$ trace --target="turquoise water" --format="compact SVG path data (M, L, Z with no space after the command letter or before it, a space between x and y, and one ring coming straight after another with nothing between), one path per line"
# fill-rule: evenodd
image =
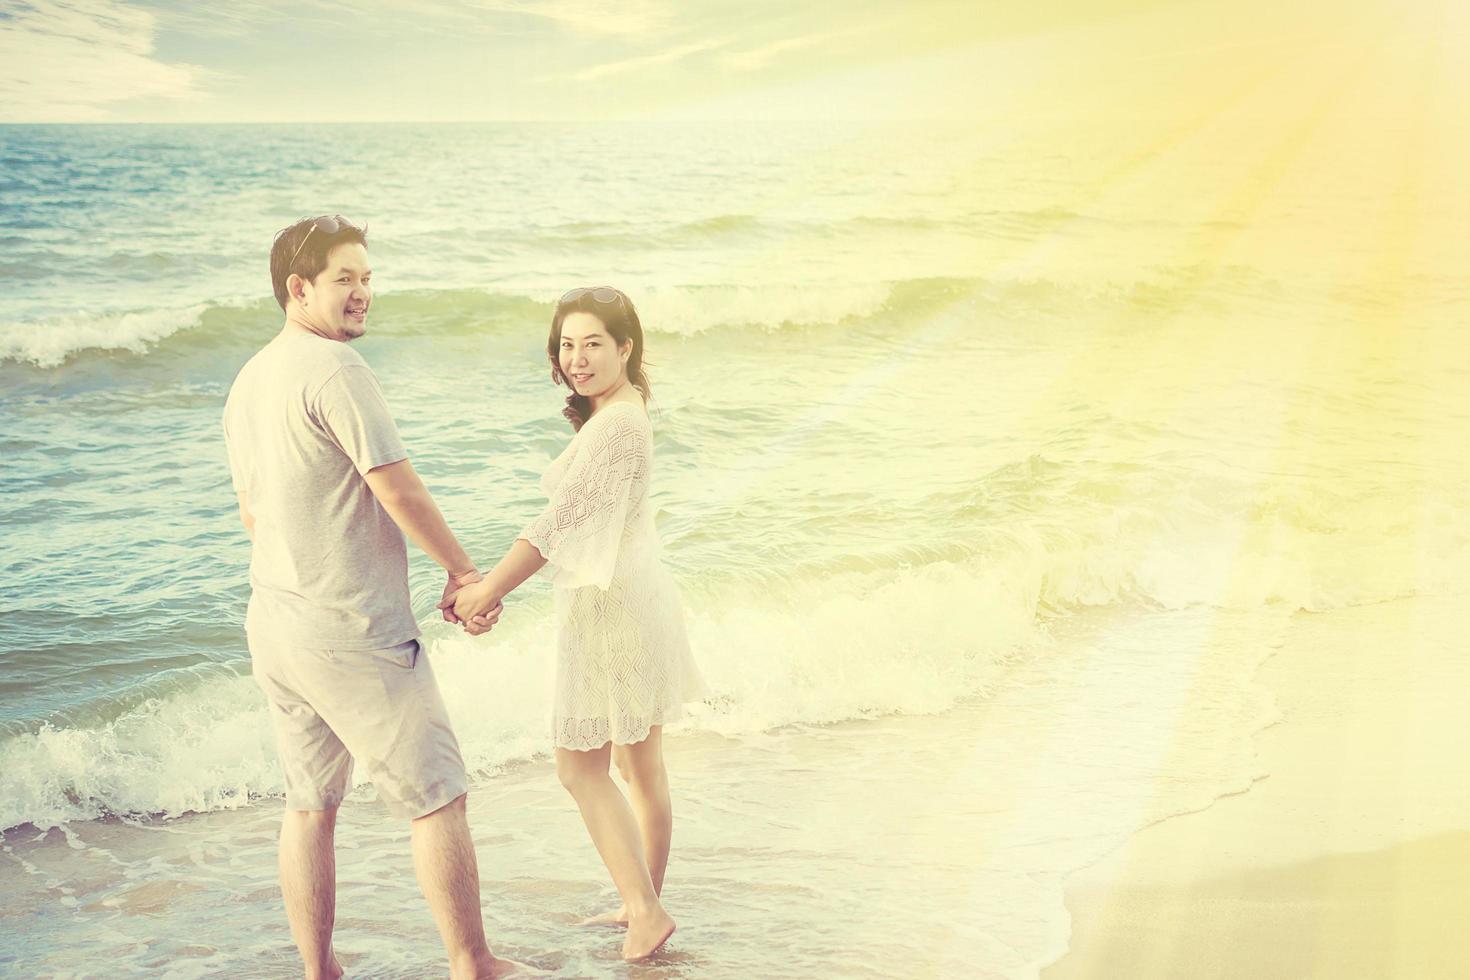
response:
M254 828L281 787L260 695L249 678L243 634L248 546L234 511L218 421L237 368L280 327L265 264L272 233L302 214L339 211L368 225L378 293L361 351L380 376L415 463L470 553L490 563L537 508L537 475L569 437L543 358L550 299L572 284L614 282L635 298L649 331L660 530L689 609L691 638L714 693L674 740L737 739L801 759L865 719L931 715L948 732L986 703L1049 707L987 734L998 757L1036 725L1144 726L1125 742L1144 747L1173 733L1198 652L1229 632L1222 675L1190 710L1187 794L1135 802L1142 765L1068 771L1085 804L1047 836L1071 844L1030 870L1057 875L1133 827L1246 786L1257 775L1240 747L1263 715L1246 692L1282 615L1460 590L1470 562L1470 487L1456 449L1469 433L1464 279L1429 268L1368 282L1354 271L1375 255L1371 235L1344 235L1329 262L1293 248L1243 249L1250 236L1279 243L1327 236L1363 188L1349 181L1249 215L1215 213L1191 191L1228 178L1230 163L1207 157L1162 169L1145 196L1097 182L1115 163L1077 137L1025 145L973 130L647 124L605 132L547 126L201 127L0 127L0 825L12 843L59 825L146 865L144 835L181 814L243 809ZM516 595L496 633L478 645L430 618L441 575L416 554L411 589L468 761L485 787L544 753L551 647L549 594L538 582ZM969 898L1000 916L1019 901L1050 926L1016 939L1018 971L1056 941L1057 889L1007 891L1013 867ZM839 783L894 751L812 756ZM1072 718L1083 680L1122 683L1132 700L1103 701ZM983 789L1016 798L1036 776L1020 771ZM710 804L708 834L749 819ZM269 900L244 913L276 926ZM41 893L68 876L32 874Z
M648 126L616 137L544 127L6 127L0 364L4 539L0 706L8 765L1 823L172 806L125 790L131 767L161 761L115 737L144 713L203 695L243 670L246 542L237 526L217 429L221 400L238 366L279 327L264 268L270 234L300 213L339 210L369 223L380 293L361 350L381 376L417 464L471 552L489 562L537 506L536 475L567 437L541 357L549 299L569 283L615 281L636 297L650 330L663 536L695 615L711 622L739 622L788 680L820 676L830 651L858 645L879 673L804 701L730 689L710 724L738 729L946 704L983 681L982 661L1025 641L1040 615L1081 604L1217 601L1223 575L1247 602L1287 601L1309 609L1414 592L1454 568L1464 540L1464 490L1394 433L1463 427L1455 383L1463 356L1399 365L1379 353L1345 364L1335 391L1297 358L1321 358L1300 323L1354 312L1324 270L1298 281L1293 267L1133 267L1094 245L1133 242L1140 254L1162 254L1196 228L1154 212L1117 222L1067 209L1072 158L1017 167L976 134L930 133L919 156L891 133L805 127ZM901 580L921 594L964 596L957 623L941 631L905 602L865 628L837 611ZM117 789L89 789L35 741L38 731L114 747ZM1428 546L1428 563L1394 546L1396 497L1405 486L1455 534ZM1466 296L1449 280L1428 286L1412 328L1431 340L1464 313ZM734 686L735 639L720 632L708 669ZM419 557L412 578L418 609L431 610L436 572ZM534 586L506 623L541 624L545 594ZM194 786L200 800L275 786ZM1036 267L1038 252L1089 254ZM834 634L808 632L829 608ZM484 762L501 761L508 749L482 745ZM1317 434L1348 447L1324 457ZM1233 565L1265 563L1264 578Z

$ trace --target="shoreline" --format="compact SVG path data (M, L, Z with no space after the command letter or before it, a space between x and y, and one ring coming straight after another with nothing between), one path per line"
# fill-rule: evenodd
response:
M1470 947L1463 935L1465 868L1470 867L1470 788L1453 779L1459 753L1470 740L1470 660L1456 634L1465 597L1421 597L1322 613L1298 613L1281 649L1260 667L1255 680L1274 695L1282 719L1256 734L1257 759L1270 774L1245 793L1221 798L1210 808L1143 828L1104 859L1070 875L1065 900L1072 920L1068 951L1040 973L1045 980L1091 977L1426 978L1460 976Z
M687 732L666 745L676 800L675 856L666 897L680 928L672 948L646 975L888 977L899 962L913 975L1029 978L1064 945L1068 927L1061 889L1068 871L1105 853L1151 816L1197 806L1250 779L1248 728L1262 712L1247 680L1281 619L1198 610L1157 613L1107 608L1056 622L1045 645L1007 661L990 692L939 712L798 725L735 737ZM299 976L274 879L279 803L150 823L90 822L7 842L4 854L22 874L7 877L0 899L26 926L0 954L42 974L102 956L138 973L182 957L199 976L250 966L258 976ZM605 934L573 928L616 899L576 812L543 758L477 782L468 799L488 924L505 954L563 976L607 976L619 949ZM440 957L436 934L417 890L403 826L366 801L350 801L339 816L339 953L348 969L377 976L422 976Z
M1457 657L1458 605L1436 597L1297 616L1193 609L1134 616L1107 609L1053 624L1050 646L1010 662L992 692L941 713L794 726L736 737L694 731L669 740L668 758L676 783L676 857L667 898L681 926L676 946L647 975L752 976L785 969L800 975L886 976L897 961L915 975L1008 978L1231 976L1450 976L1434 964L1461 953L1436 935L1456 924L1453 868L1470 866L1470 786L1451 785L1470 682L1470 658ZM181 957L201 977L251 964L259 976L297 973L274 876L279 807L266 804L157 822L97 821L5 840L4 855L21 874L7 876L0 905L22 925L0 956L43 974L91 957L108 957L141 973ZM615 968L616 944L572 926L616 899L576 813L542 758L477 781L469 800L487 919L503 952L561 976L600 976ZM410 865L405 828L365 799L343 808L339 825L340 952L351 969L383 976L420 976L441 954ZM754 935L780 940L780 966ZM1341 949L1362 972L1337 968Z

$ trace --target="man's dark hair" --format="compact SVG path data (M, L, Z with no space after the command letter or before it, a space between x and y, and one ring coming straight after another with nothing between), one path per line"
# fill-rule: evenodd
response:
M286 282L293 273L301 276L308 281L313 281L326 267L328 254L334 246L345 243L359 243L366 246L366 229L357 227L336 216L332 216L338 225L337 231L329 234L317 227L318 218L304 218L276 233L270 253L270 272L275 297L282 310L286 310L289 299Z

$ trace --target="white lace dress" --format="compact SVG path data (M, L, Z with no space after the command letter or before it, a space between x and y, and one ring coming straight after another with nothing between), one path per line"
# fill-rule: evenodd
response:
M554 584L559 631L554 716L556 746L587 751L608 743L631 744L646 738L650 728L681 717L684 703L704 697L704 683L690 652L677 585L660 560L661 547L648 494L653 458L652 429L644 409L632 403L616 402L597 411L543 475L541 484L551 503L520 534L549 561L542 571Z

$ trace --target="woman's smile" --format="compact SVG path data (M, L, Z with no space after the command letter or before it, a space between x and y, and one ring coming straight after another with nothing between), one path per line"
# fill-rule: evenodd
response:
M578 395L594 400L594 411L598 402L618 390L626 379L623 354L617 341L610 335L604 322L594 314L579 311L568 314L562 323L558 347L558 362L561 373Z

